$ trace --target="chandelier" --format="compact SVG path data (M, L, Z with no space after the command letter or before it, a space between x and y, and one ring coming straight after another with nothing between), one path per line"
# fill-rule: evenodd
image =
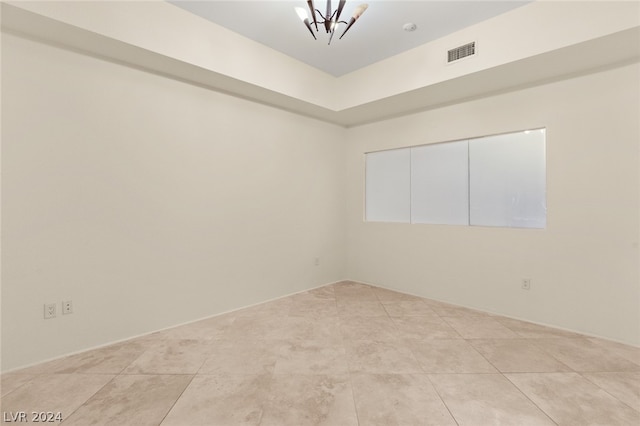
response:
M326 0L326 12L324 16L318 9L315 9L313 0L306 1L311 14L312 21L311 22L306 10L300 7L295 8L296 12L316 41L317 38L310 24L314 24L316 32L318 31L318 24L323 25L326 31L330 36L328 44L330 44L332 39L340 24L346 24L346 27L339 38L341 39L364 12L368 8L368 4L361 4L355 8L354 12L349 22L339 20L346 1L347 0L340 0L337 10L332 12L331 4L331 0ZM322 21L317 20L317 14L321 17Z

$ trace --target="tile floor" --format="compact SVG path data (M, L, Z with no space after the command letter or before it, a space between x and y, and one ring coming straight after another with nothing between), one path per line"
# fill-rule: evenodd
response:
M273 425L281 426L324 425L473 425L640 425L640 349L351 282L343 282L126 342L53 361L2 376L1 412L11 413L22 411L61 412L64 425L147 425L180 426Z

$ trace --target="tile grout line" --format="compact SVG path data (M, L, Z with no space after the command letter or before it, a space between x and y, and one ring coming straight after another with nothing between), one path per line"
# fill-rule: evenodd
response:
M610 393L609 391L598 384L589 379L588 377L584 376L584 374L595 373L593 372L575 372L578 374L583 378L597 387L609 395L623 404L627 405L627 406L636 411L640 412L640 407L634 407L630 405L616 396ZM622 374L629 373L634 373L632 372L595 372L596 374L599 373L624 373Z
M427 379L431 384L431 385L438 396L438 397L445 407L456 424L457 426L461 425L460 424L456 418L451 411L451 410L445 401L442 397L435 384L432 380L429 374L426 374L427 378Z
M353 380L353 372L349 369L348 375L351 392L356 419L357 424L360 425L360 418L358 410L358 405L357 405L355 396Z
M88 404L91 399L95 397L100 391L106 387L115 380L118 376L119 375L112 375L114 376L101 387L98 389L81 404L74 410L71 413L71 414L61 421L60 424L62 424L75 414L81 408ZM71 373L69 374L73 374L75 373Z
M501 374L510 384L516 388L518 392L519 392L546 416L553 423L557 425L560 424L554 420L551 416L551 415L544 410L536 403L521 389L513 382L509 379L509 377L502 373ZM526 373L514 373L517 374L528 374Z
M0 401L4 398L5 398L12 393L21 388L29 383L37 377L43 375L41 374L35 374L25 382L21 384L17 387L15 388L3 395L0 395ZM20 374L18 373L7 373L10 374ZM0 385L0 389L1 391L1 387ZM23 374L26 375L28 374Z
M196 375L195 374L191 376L191 378L185 387L175 400L171 405L167 411L158 424L158 426L162 426L161 425L175 406L178 401L183 395L185 392L190 386L194 379L195 379Z

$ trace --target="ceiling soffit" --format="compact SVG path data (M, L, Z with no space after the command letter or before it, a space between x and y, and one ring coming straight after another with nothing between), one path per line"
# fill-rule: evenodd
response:
M434 44L464 40L466 35L460 34L419 47L406 53L339 78L308 70L305 64L291 76L304 79L294 82L298 85L305 83L318 86L313 89L324 93L330 100L324 99L312 90L299 97L295 91L279 90L257 81L234 77L232 72L220 72L196 61L178 57L135 41L134 37L120 38L91 27L91 22L76 15L77 22L56 15L47 10L27 10L20 4L2 4L2 20L3 30L61 46L198 85L339 125L349 127L501 92L640 60L640 14L630 15L629 6L640 8L632 2L622 2L607 14L591 9L589 16L600 16L609 23L596 34L582 34L567 43L565 39L556 41L558 47L545 50L537 54L521 56L513 61L502 58L491 63L490 58L483 58L482 66L474 66L473 60L463 59L459 69L449 68L449 75L430 77L428 67L403 73L401 64L414 62L419 67L421 62L415 60L420 49L429 49ZM625 18L612 24L611 17L614 13ZM510 13L522 13L524 9L539 5L531 4ZM394 74L394 60L401 66ZM290 58L284 58L283 65L287 65ZM585 26L594 22L584 22Z

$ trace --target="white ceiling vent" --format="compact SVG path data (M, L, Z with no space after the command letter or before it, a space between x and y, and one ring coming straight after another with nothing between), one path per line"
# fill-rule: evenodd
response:
M475 55L476 51L476 42L472 42L467 44L457 47L448 51L448 63L450 63L469 56Z

